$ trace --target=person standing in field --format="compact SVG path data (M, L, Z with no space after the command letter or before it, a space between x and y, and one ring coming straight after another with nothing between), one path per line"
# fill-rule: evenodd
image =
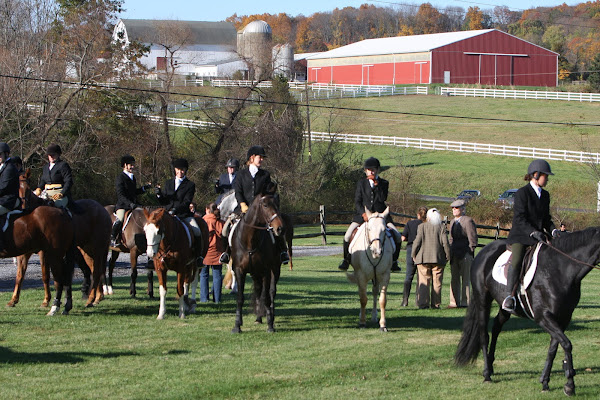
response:
M466 202L461 199L457 199L451 205L452 211L454 218L450 224L450 235L449 240L451 252L451 257L450 261L451 269L450 301L447 308L467 307L470 299L470 271L478 241L476 226L472 218L465 214Z
M408 301L411 289L413 278L416 272L416 268L412 256L412 250L414 239L416 238L418 226L422 223L426 221L426 216L428 209L426 206L420 206L417 212L417 219L414 219L407 222L402 233L402 241L407 242L406 249L406 272L404 284L402 306L404 307L408 306Z
M220 218L220 212L216 203L212 202L205 209L206 213L203 217L207 224L209 233L209 245L207 253L204 259L204 265L200 272L200 302L208 302L209 298L209 276L211 267L213 274L213 282L212 286L213 300L217 304L221 302L222 276L222 265L219 259L224 250L224 246L222 236L223 222Z

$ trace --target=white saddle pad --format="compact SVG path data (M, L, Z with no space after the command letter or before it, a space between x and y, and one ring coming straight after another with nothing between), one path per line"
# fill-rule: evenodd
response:
M239 223L240 219L238 219L233 222L232 227L229 234L228 239L229 244L230 248L232 246L232 242L233 234Z
M363 232L366 228L366 224L364 223L362 224L361 224L353 238L349 246L349 253L353 253L355 250L354 248L357 244L357 239ZM388 229L386 229L386 233L387 237L391 240L393 251L395 251L396 247L396 246L392 232Z
M507 250L499 256L494 265L492 272L492 276L494 280L503 285L507 285L507 268L510 267L509 259L512 253L510 250ZM537 268L538 254L542 244L538 243L535 248L532 260L531 266L526 273L523 280L523 288L527 289L531 283L535 274Z

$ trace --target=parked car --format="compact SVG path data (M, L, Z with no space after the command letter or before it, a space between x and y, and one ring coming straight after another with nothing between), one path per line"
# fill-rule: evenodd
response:
M501 204L504 208L508 209L513 207L514 203L514 196L518 189L509 189L499 195L497 202Z
M479 190L474 190L468 189L462 191L457 195L456 199L461 199L467 201L467 202L472 199L477 198L481 195Z

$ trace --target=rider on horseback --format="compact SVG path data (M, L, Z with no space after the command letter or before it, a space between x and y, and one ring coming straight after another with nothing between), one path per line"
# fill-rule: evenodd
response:
M365 207L371 212L383 212L387 207L385 203L388 195L389 182L379 177L380 163L377 158L371 157L365 161L364 166L365 177L360 179L357 183L355 194L355 207L356 213L344 237L343 248L343 259L338 268L344 271L348 269L350 261L349 245L353 231L368 220L365 211ZM400 271L397 261L401 246L401 235L394 226L391 216L388 216L387 227L392 234L396 244L396 248L393 257L392 271Z
M10 157L10 149L7 143L3 142L0 142L0 217L15 209L19 208L19 174ZM5 248L1 240L3 235L0 235L0 252Z
M263 160L266 156L264 147L255 145L250 147L247 153L247 162L248 168L241 171L237 174L233 184L235 195L238 205L232 214L246 214L256 195L263 193L272 183L270 173L266 170L260 168ZM230 232L233 216L229 217L223 229L223 240L226 241L226 250L221 256L220 263L229 263L229 255L228 236ZM276 240L281 253L280 257L282 264L289 264L289 255L287 251L287 245L285 241L284 235L279 235Z
M121 166L124 170L116 177L116 185L117 201L115 205L115 211L116 219L112 226L111 239L111 247L115 247L119 245L121 241L121 231L123 227L125 214L127 210L133 210L137 207L136 200L137 195L144 193L151 185L145 185L137 189L136 179L133 173L135 166L135 158L130 155L124 155L121 159Z
M181 158L173 161L173 165L175 177L166 181L163 188L157 186L155 190L158 199L161 204L165 205L166 210L171 214L179 218L188 224L192 231L193 235L197 238L201 237L201 231L199 226L194 217L193 213L190 209L190 204L192 204L195 192L195 183L188 179L186 175L189 165L186 159ZM196 256L199 257L198 253Z
M45 190L49 198L53 201L55 206L62 208L72 208L73 202L71 195L71 189L73 185L73 181L71 169L68 163L60 159L62 152L61 147L57 144L51 144L47 149L46 153L49 163L43 167L42 173L38 186L34 192L38 197L42 194L42 190Z
M514 212L512 226L508 236L507 243L512 245L512 260L507 279L507 287L510 293L502 303L502 309L514 313L516 305L516 300L515 296L520 276L523 259L525 255L526 248L539 242L547 242L548 236L557 237L559 233L554 224L550 212L550 197L548 192L542 188L546 186L549 175L554 175L548 162L539 158L531 162L524 180L530 182L518 190L514 197Z
M216 201L217 206L222 201L223 194L233 190L233 183L238 171L240 164L238 160L234 158L230 158L226 164L227 172L220 175L219 179L215 181L215 191L219 196Z

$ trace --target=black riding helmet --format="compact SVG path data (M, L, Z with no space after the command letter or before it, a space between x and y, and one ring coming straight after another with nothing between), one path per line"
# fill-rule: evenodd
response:
M186 171L188 170L189 166L188 162L187 160L183 158L179 158L179 159L174 160L172 164L174 168L180 169Z
M266 157L266 155L264 147L259 145L255 145L251 147L250 148L247 153L247 157L248 161L253 155L259 155L263 157Z
M543 173L547 175L554 175L551 171L551 170L550 166L548 162L542 159L538 159L531 162L528 168L527 174L532 175L534 175L536 171L537 172Z
M54 157L60 156L62 154L62 150L60 146L57 144L52 144L48 146L46 153L46 155L50 155Z
M370 157L365 161L363 169L379 169L380 167L380 163L378 159L373 157Z
M126 163L127 164L133 164L135 163L135 159L133 156L129 155L125 155L121 157L121 167L124 167Z
M0 142L0 152L5 152L10 153L10 148L8 144L4 142Z
M234 158L231 158L227 161L226 166L226 167L230 167L238 169L240 165L239 160L238 160Z

